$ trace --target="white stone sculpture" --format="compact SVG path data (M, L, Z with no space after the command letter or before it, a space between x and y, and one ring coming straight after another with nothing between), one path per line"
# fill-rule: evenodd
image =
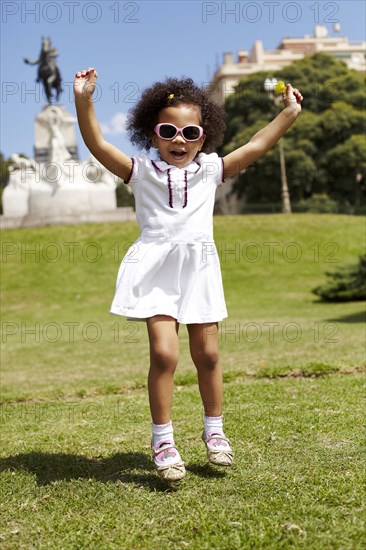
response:
M76 142L74 130L75 118L67 112L63 106L55 105L47 105L36 119L36 156L40 161L25 158L15 154L11 157L13 164L11 169L9 182L3 193L3 207L5 216L20 217L26 216L56 218L62 216L67 216L115 211L117 207L115 191L118 179L108 171L93 157L86 161L81 161L76 158Z

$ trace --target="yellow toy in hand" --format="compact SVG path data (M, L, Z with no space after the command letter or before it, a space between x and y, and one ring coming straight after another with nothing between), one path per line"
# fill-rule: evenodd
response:
M274 91L279 94L282 93L282 94L286 93L286 87L283 81L279 81L274 87Z

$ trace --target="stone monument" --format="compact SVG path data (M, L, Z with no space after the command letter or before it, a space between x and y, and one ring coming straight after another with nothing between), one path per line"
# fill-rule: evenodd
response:
M57 83L57 100L61 84L60 74L56 65L57 79L51 80L46 70L38 73L37 81L43 81L48 103L35 119L35 136L34 159L29 159L15 154L11 156L10 179L3 193L3 208L2 227L11 227L65 223L75 223L109 221L118 221L135 218L132 208L117 208L116 193L117 178L107 170L93 156L86 161L79 160L75 132L76 118L69 113L63 105L53 104L52 83ZM41 55L33 64L40 61L45 47L45 39L43 39ZM56 50L50 48L50 40L47 39L46 47L56 56ZM53 61L53 75L55 72L55 62Z

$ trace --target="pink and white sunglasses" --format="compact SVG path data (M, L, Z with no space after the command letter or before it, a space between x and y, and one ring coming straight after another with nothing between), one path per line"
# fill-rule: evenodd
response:
M197 125L188 125L182 128L179 128L174 125L170 123L160 123L155 126L154 131L161 139L166 140L171 140L175 138L179 132L186 141L192 142L197 141L202 137L204 131L202 127Z

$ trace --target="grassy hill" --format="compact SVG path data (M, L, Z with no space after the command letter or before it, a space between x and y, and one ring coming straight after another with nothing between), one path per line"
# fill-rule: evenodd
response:
M319 302L310 290L324 281L324 272L354 259L365 250L364 220L347 215L296 215L215 217L215 238L222 268L229 317L220 324L220 344L225 383L225 412L227 431L236 452L236 466L228 472L218 472L206 464L200 435L202 412L185 326L180 328L181 357L177 372L173 418L176 428L176 440L189 470L187 478L177 492L170 492L159 482L149 459L150 420L147 398L148 343L145 326L109 314L119 262L139 233L134 223L33 228L2 232L2 427L4 442L1 459L4 506L0 535L4 548L159 548L169 544L176 548L361 548L362 518L361 382L364 376L364 306L358 302L332 304Z
M139 234L134 223L54 227L3 231L2 305L3 325L3 399L83 395L112 391L145 382L148 357L145 323L128 323L124 318L108 314L119 264L128 247ZM336 367L359 367L363 359L363 331L360 322L363 309L360 303L322 304L310 291L325 279L324 272L335 267L339 262L352 261L362 252L364 239L362 219L348 216L284 215L220 217L215 219L215 238L222 269L229 316L219 327L224 371L228 375L233 369L236 374L255 373L262 367L279 367L300 368L312 363L327 363ZM176 375L184 377L193 372L188 350L186 330L181 328L181 362Z

